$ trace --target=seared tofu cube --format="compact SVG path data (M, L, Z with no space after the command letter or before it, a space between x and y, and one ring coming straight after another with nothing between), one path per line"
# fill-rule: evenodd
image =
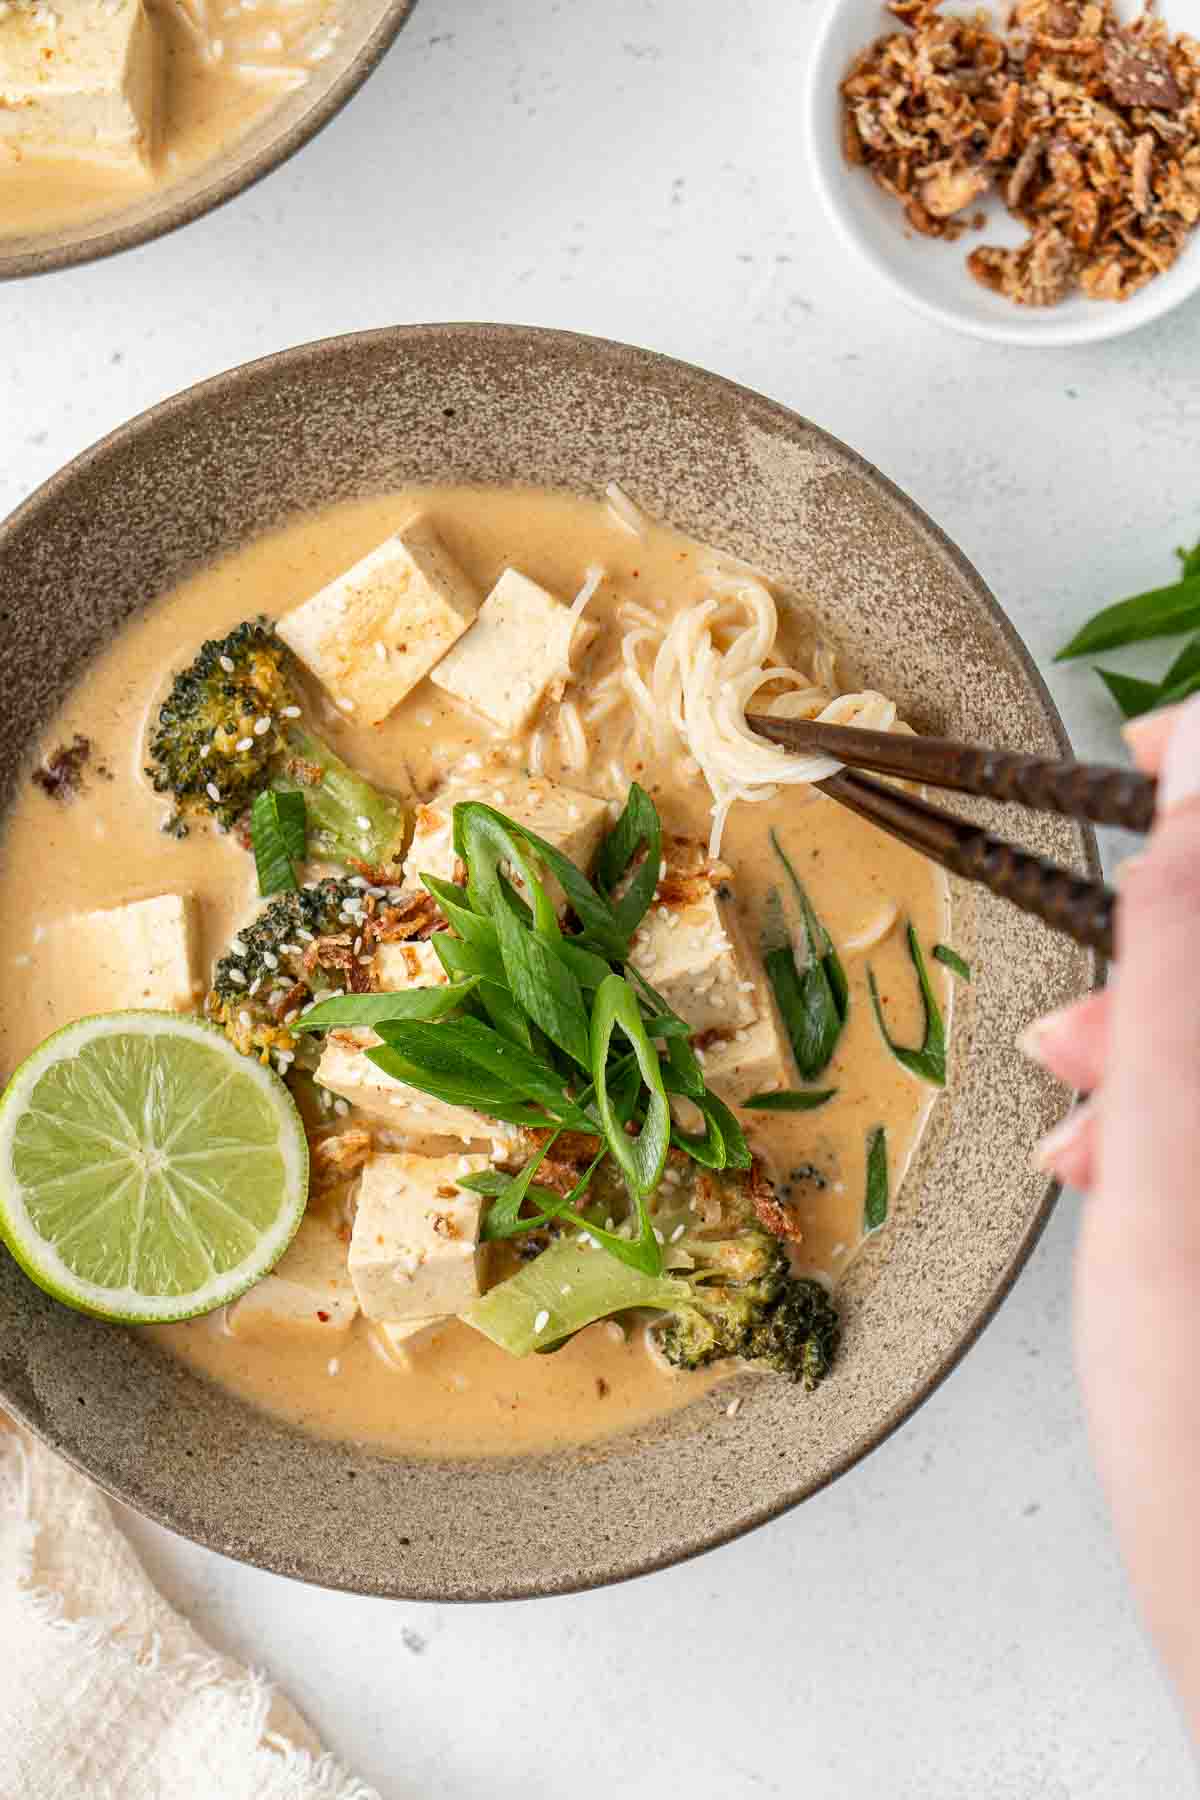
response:
M158 35L140 0L49 0L43 5L8 5L0 9L0 140L22 156L80 156L108 162L148 161L153 152L161 68Z
M367 1059L366 1050L379 1044L382 1040L370 1030L342 1031L328 1032L314 1081L366 1112L374 1120L413 1143L451 1139L467 1144L493 1143L512 1137L513 1129L474 1110L442 1101L388 1075Z
M458 1185L460 1178L489 1167L487 1156L426 1157L407 1153L377 1155L364 1171L350 1245L349 1270L361 1308L370 1320L426 1320L460 1312L479 1296L479 1237L484 1197Z
M253 1341L265 1341L283 1336L302 1336L317 1342L344 1338L360 1309L350 1277L347 1245L331 1225L315 1215L304 1217L292 1242L273 1270L227 1309L226 1324L231 1335Z
M738 945L732 902L701 875L678 883L662 882L660 892L634 937L629 960L694 1032L735 1029L752 1023L759 1010L755 987L749 975L749 963Z
M473 623L478 610L477 592L447 552L429 519L422 516L388 539L351 568L278 622L278 634L330 693L339 708L361 722L374 725L385 719Z
M794 1084L796 1078L790 1050L773 1010L764 1010L763 1016L747 1026L708 1041L698 1052L707 1085L729 1106L742 1105L752 1095L784 1089Z
M102 1012L133 1008L186 1011L195 1010L204 990L197 967L196 904L189 895L166 894L112 908L78 915L49 925L46 932L47 1006L65 1018L78 1015L80 991L86 989L87 1011Z
M511 735L525 728L547 694L557 699L572 675L572 653L578 656L595 635L596 627L575 617L569 607L515 569L506 569L484 602L473 625L431 673L432 682Z
M403 872L404 885L417 888L422 871L448 881L454 879L453 808L457 803L480 800L541 836L586 873L589 869L609 822L607 803L589 794L560 785L542 776L528 776L506 768L452 777L431 801L416 808L414 834ZM561 890L552 882L548 889L561 901Z
M377 947L371 967L372 987L383 992L401 992L410 988L446 985L448 978L431 940L383 943Z

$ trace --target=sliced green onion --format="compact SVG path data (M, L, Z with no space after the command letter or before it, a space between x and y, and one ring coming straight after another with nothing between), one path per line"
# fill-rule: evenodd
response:
M748 1110L783 1113L811 1111L821 1107L833 1098L838 1090L834 1089L821 1090L810 1089L804 1090L773 1091L755 1094L741 1104Z
M281 792L269 787L257 795L252 806L250 828L260 894L264 896L297 890L298 884L294 865L304 860L307 847L307 811L304 795L299 792Z
M877 1127L869 1134L863 1226L864 1235L869 1235L882 1227L888 1218L890 1199L890 1183L886 1131L884 1127Z
M881 1034L896 1060L917 1077L933 1085L944 1087L946 1082L946 1040L943 1018L930 982L923 955L914 929L910 922L906 934L909 953L916 972L924 1008L925 1026L923 1041L919 1048L911 1048L900 1045L892 1038L884 1018L876 980L873 969L868 969L868 983L875 1015Z

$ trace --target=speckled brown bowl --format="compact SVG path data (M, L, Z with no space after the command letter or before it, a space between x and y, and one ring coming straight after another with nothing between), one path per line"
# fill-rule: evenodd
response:
M763 567L796 592L854 668L874 673L916 723L970 739L1057 753L1068 749L1062 725L1028 656L978 576L920 511L859 457L787 409L696 369L608 342L500 325L392 329L294 349L205 383L119 430L48 483L0 529L0 794L10 792L30 740L89 658L128 617L201 565L302 510L416 481L529 482L595 494L615 475L646 508ZM972 957L977 979L957 1008L951 1080L889 1228L857 1264L847 1292L845 1352L833 1376L813 1398L772 1377L739 1376L744 1405L730 1420L726 1387L654 1430L557 1456L469 1465L390 1459L357 1446L312 1440L202 1382L136 1333L89 1320L50 1301L0 1251L0 1402L104 1487L153 1518L223 1553L314 1582L388 1596L464 1600L554 1593L636 1575L729 1539L805 1498L879 1444L947 1375L1004 1298L1044 1224L1053 1196L1031 1166L1031 1146L1062 1110L1062 1095L1013 1048L1022 1024L1092 984L1091 958L998 901L965 887L955 894L954 940ZM1020 834L1033 848L1094 872L1091 834L1065 822L1025 817Z
M197 219L231 199L282 164L321 130L355 93L385 54L416 4L416 0L341 0L341 32L330 55L319 64L303 87L282 99L245 133L212 159L144 198L101 217L39 233L0 238L0 280L34 275L94 261L158 238Z

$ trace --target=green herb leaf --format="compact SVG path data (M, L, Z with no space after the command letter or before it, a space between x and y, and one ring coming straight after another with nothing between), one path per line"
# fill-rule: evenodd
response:
M1200 635L1189 641L1180 652L1164 676L1162 686L1164 690L1171 690L1200 677Z
M824 965L813 957L803 972L798 969L791 944L767 951L764 960L767 976L789 1039L800 1076L807 1081L815 1080L830 1063L842 1028L835 999Z
M772 830L770 834L772 845L787 875L794 894L801 909L810 956L817 958L823 963L840 1021L844 1024L848 1015L849 1001L849 986L845 971L829 933L811 905L809 897L781 843L776 832Z
M533 866L530 851L557 880L592 946L615 959L622 956L627 944L610 905L575 866L546 840L479 802L467 802L454 807L454 839L456 851L468 865L468 892L473 907L497 921L494 892L500 881L500 865L507 861L519 874L529 894L537 930L550 937L561 937L554 909Z
M1182 576L1187 577L1200 575L1200 542L1190 549L1179 548L1175 552L1181 563Z
M742 1103L746 1109L781 1113L810 1111L819 1108L833 1098L838 1090L822 1090L810 1089L795 1091L773 1091L754 1095Z
M891 1036L885 1021L873 969L868 969L868 982L876 1018L881 1034L897 1061L919 1078L937 1086L946 1086L946 1039L942 1015L930 982L923 955L912 923L907 926L907 943L919 983L925 1014L924 1041L918 1050L898 1045Z
M562 1075L551 1065L477 1019L463 1018L456 1020L452 1031L418 1020L382 1021L376 1028L388 1046L438 1080L468 1081L478 1077L494 1091L506 1090L509 1101L534 1102L559 1123L580 1131L595 1131L594 1123L566 1093Z
M1124 717L1133 718L1155 709L1162 703L1162 684L1150 682L1115 671L1096 669L1097 673L1105 684Z
M340 1027L371 1027L404 1020L434 1021L443 1018L466 1000L478 986L477 977L472 977L442 986L414 988L394 993L349 994L319 1003L296 1020L291 1028L296 1034Z
M864 1235L869 1235L885 1225L888 1216L890 1199L890 1185L886 1130L878 1126L869 1134L863 1226Z
M945 966L960 979L969 984L972 979L971 967L962 956L949 946L941 943L934 946L933 953L934 958Z
M1178 582L1119 601L1095 614L1058 654L1056 660L1061 661L1163 636L1177 635L1200 626L1200 573L1187 575Z
M652 1037L666 1042L668 1064L679 1086L670 1089L697 1100L707 1091L702 1068L690 1042L690 1028L633 965L626 965L626 973L650 1003L654 1011L646 1020L647 1033Z
M662 852L661 821L652 800L639 784L635 783L630 788L625 807L616 823L601 844L596 863L596 878L603 896L610 901L620 930L627 940L631 937L651 905L658 884ZM613 903L611 896L640 849L644 849L644 855L623 896Z
M251 834L260 894L265 896L298 889L294 864L305 859L307 844L307 810L303 794L298 792L283 793L268 787L255 798L251 811Z
M459 1073L438 1073L410 1059L390 1044L385 1043L365 1051L367 1060L394 1079L453 1105L476 1111L505 1122L535 1128L553 1128L560 1122L537 1107L514 1097L513 1090L505 1083L488 1081L476 1067L464 1062L456 1066Z
M657 1274L662 1268L662 1257L644 1201L659 1183L666 1163L671 1131L671 1118L660 1061L643 1023L635 992L625 979L614 974L597 990L591 1024L592 1077L595 1089L595 1102L607 1143L637 1203L639 1234L627 1247L633 1254L624 1259L649 1274ZM608 1088L608 1059L614 1031L619 1028L630 1043L649 1096L645 1119L637 1136L628 1136Z
M477 999L498 1031L530 1050L533 1046L532 1030L528 1020L512 999L507 987L503 965L498 950L484 950L475 944L465 942L445 931L438 931L431 940L442 965L451 980L475 979L478 983Z

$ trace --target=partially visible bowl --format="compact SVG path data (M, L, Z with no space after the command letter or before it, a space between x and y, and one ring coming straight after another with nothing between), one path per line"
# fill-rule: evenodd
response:
M906 226L900 206L862 169L850 165L843 154L840 84L855 57L880 36L903 29L881 0L827 0L809 60L803 111L807 163L828 219L841 241L906 306L955 331L991 341L1040 348L1092 343L1120 336L1165 315L1200 290L1200 237L1195 232L1174 266L1123 303L1088 300L1078 293L1050 309L1021 307L981 286L966 268L966 256L976 242L1013 247L1025 240L1026 230L994 201L987 208L986 230L965 235L954 244L923 237ZM1193 0L1161 0L1155 11L1176 32L1195 27ZM1008 11L1008 0L996 0L987 8L998 21ZM975 14L977 5L947 4L945 11Z
M774 1377L738 1376L741 1411L726 1415L727 1388L630 1435L549 1455L464 1463L389 1456L359 1443L319 1440L209 1384L143 1335L71 1312L34 1287L0 1248L0 1403L111 1492L150 1516L226 1554L329 1586L440 1601L555 1593L643 1573L735 1536L814 1492L883 1441L956 1365L1009 1290L1046 1221L1054 1194L1033 1166L1033 1145L1063 1112L1064 1093L1015 1049L1020 1027L1092 985L1094 958L983 891L954 883L950 940L971 956L974 980L956 1003L951 1078L896 1205L894 1225L868 1243L843 1289L846 1347L830 1379L811 1396ZM129 617L198 569L299 513L417 483L529 484L595 496L616 476L640 504L686 531L770 571L854 672L886 671L888 690L918 727L1054 755L1069 753L1065 731L1033 663L979 577L918 508L856 454L789 410L712 375L641 350L572 335L507 326L443 325L378 331L293 349L211 380L156 407L74 461L0 525L0 808L12 792L31 744L82 669ZM1093 834L1068 820L1028 815L1021 840L1036 852L1096 873ZM976 817L999 831L1002 809L979 804Z
M329 55L315 68L303 86L285 97L215 156L118 211L29 235L0 237L0 280L34 275L91 262L153 240L195 220L229 200L278 167L317 134L355 93L385 54L416 4L416 0L342 0L339 34Z

